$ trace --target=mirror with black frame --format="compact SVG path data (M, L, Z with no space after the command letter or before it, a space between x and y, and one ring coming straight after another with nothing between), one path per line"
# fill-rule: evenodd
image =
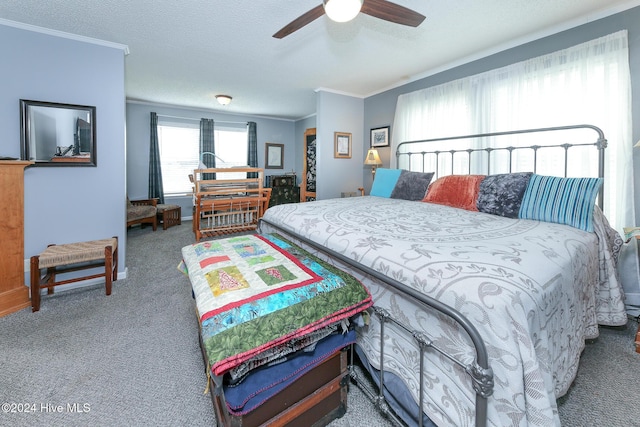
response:
M91 106L24 100L20 100L21 116L21 160L35 161L35 166L96 166L96 108Z

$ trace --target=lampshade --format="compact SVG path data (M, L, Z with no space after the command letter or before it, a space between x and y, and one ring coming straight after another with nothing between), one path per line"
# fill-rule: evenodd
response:
M382 163L378 153L376 149L369 149L366 156L364 164L367 165L378 166L382 165Z
M220 105L227 105L231 102L232 98L231 96L227 95L216 95L216 98Z
M640 140L638 140L638 141L634 146L634 148L640 148Z
M346 22L355 18L360 11L362 4L362 0L323 0L324 9L327 16L332 20L336 22Z

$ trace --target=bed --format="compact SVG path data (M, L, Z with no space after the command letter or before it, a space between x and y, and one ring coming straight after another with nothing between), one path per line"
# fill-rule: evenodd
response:
M603 202L602 181L606 141L600 129L586 125L443 138L446 143L459 139L473 140L473 146L454 150L425 149L424 140L417 151L398 149L397 156L419 156L421 164L436 165L428 173L378 169L371 196L275 206L267 210L259 225L262 233L277 231L312 253L357 277L370 290L374 303L369 325L358 329L357 350L377 384L383 384L379 392L369 392L383 411L409 425L433 423L440 426L559 425L556 399L565 394L575 377L585 340L598 337L598 325L624 325L627 320L615 266L623 239L611 228L597 204ZM576 129L597 132L596 142L549 144L564 154L564 176L541 175L535 159L540 157L541 134ZM595 146L596 177L567 178L567 158L573 149L581 150ZM522 134L537 137L536 144L485 148L478 141ZM442 154L454 165L456 153L462 153L469 165L467 176L443 171ZM534 161L528 172L518 172L512 166L519 150L532 149ZM431 182L427 195L417 200L410 184L419 180ZM509 162L505 172L496 174L496 154L503 150ZM477 151L486 167L486 173L472 173L479 162L471 159ZM546 210L554 193L562 207ZM378 186L386 178L395 176L394 185ZM571 193L585 196L571 201ZM430 145L443 139L425 141Z

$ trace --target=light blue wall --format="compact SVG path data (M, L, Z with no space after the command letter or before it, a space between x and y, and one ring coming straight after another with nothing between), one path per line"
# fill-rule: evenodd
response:
M393 124L397 97L401 94L407 93L487 71L570 47L624 29L628 30L633 102L633 142L640 140L640 6L620 13L518 46L416 81L367 98L364 103L364 128L367 133L372 128ZM636 174L635 183L636 194L635 201L638 223L640 223L640 174ZM396 155L388 149L380 149L385 168L389 166L390 155ZM640 168L640 150L636 149L634 157L635 169ZM366 188L370 188L371 178L365 172L365 183L370 183Z
M0 126L3 130L3 136L0 140L0 156L20 157L20 122L19 99L96 106L96 127L97 167L28 167L25 172L25 258L38 254L50 243L58 244L106 238L116 235L119 239L119 272L125 272L126 241L125 218L125 135L124 48L99 45L17 28L0 23L0 79L3 83L0 93Z
M316 166L317 176L317 199L324 199L340 197L341 192L354 192L361 186L363 181L364 160L363 143L364 145L363 124L364 99L323 91L317 91L317 162ZM351 159L334 158L334 132L344 132L352 134L352 155Z
M150 112L155 112L159 115L182 117L197 120L201 118L212 118L216 122L243 122L252 121L256 123L258 146L258 167L265 167L265 142L284 144L285 148L283 169L265 169L265 175L280 175L296 170L297 164L295 129L295 122L288 120L273 119L254 116L223 114L211 111L140 103L128 102L126 111L127 125L127 193L131 199L148 198L148 170L150 134ZM187 218L192 217L192 196L169 198L166 203L179 204L182 208L182 217Z

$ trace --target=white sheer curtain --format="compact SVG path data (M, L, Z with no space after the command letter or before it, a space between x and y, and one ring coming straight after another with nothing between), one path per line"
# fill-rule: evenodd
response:
M591 124L602 128L608 141L605 170L604 211L612 225L621 232L623 227L633 225L635 221L633 197L631 122L631 89L628 58L627 31L623 30L573 47L491 71L399 96L397 103L392 136L392 153L396 153L398 142L487 132L580 124ZM571 176L580 176L583 161L570 165ZM595 142L595 134L590 134L591 140L581 142ZM395 166L395 154L391 161Z

